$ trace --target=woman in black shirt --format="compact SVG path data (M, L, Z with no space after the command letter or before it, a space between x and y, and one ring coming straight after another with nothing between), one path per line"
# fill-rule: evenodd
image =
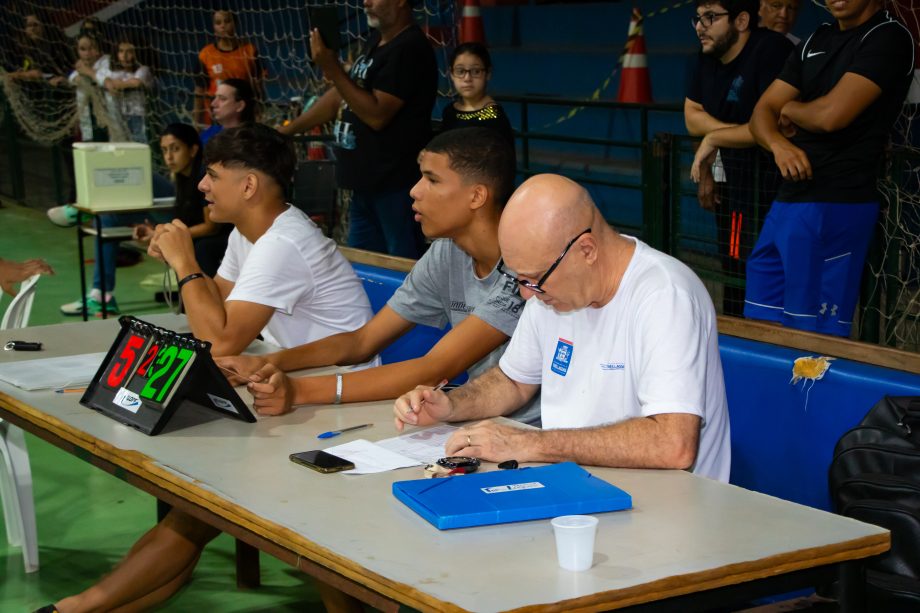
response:
M197 132L190 124L172 123L164 131L160 140L162 154L176 188L174 215L188 227L193 240L196 258L204 273L211 277L215 275L226 250L228 236L233 225L214 223L209 216L208 204L198 187L205 170L202 163L203 149ZM154 229L149 223L135 228L135 237L139 240L150 240Z

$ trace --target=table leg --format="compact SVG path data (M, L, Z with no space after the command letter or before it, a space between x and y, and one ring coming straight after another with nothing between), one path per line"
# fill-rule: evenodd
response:
M861 613L866 611L866 578L865 565L863 560L841 563L839 568L840 586L839 601L839 613Z
M259 551L258 549L236 538L236 548L235 555L237 586L244 589L255 589L261 586ZM161 522L173 507L162 499L157 499L156 509L157 521Z
M237 587L247 589L254 589L260 587L260 572L259 549L258 549L238 539L236 541L236 565Z
M156 509L157 522L162 521L173 507L169 504L157 498Z
M104 256L104 242L101 215L94 215L95 224L97 232L96 243L96 251L98 255L98 260L95 265L100 274L101 312L102 319L107 319L106 298L105 269Z
M80 279L80 298L82 305L82 316L84 323L88 320L86 291L85 268L85 256L83 242L84 234L82 226L82 222L81 213L78 212L76 228L77 232L78 252Z

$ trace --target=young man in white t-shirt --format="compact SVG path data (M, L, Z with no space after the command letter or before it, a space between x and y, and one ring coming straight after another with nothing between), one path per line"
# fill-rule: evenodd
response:
M527 307L498 366L448 395L428 388L415 390L397 399L394 410L397 427L441 421L464 421L508 414L540 390L543 430L528 430L484 421L458 431L448 441L445 453L500 461L507 460L552 462L572 460L581 464L619 467L687 469L704 476L727 482L730 468L729 425L713 304L701 282L685 265L633 238L620 235L606 223L583 187L558 175L539 175L525 182L509 201L498 231L504 261L516 272Z
M284 191L294 172L295 156L289 139L264 126L253 124L222 131L210 141L206 150L207 174L199 184L210 204L211 220L235 224L225 258L214 280L204 275L196 262L188 228L179 220L158 226L148 252L163 259L176 271L190 326L196 338L211 341L213 355L236 355L261 333L269 341L286 348L362 327L371 317L370 303L352 268L336 248L303 213L284 202ZM203 548L221 532L212 526L174 508L157 525L145 534L111 573L86 590L43 609L69 612L149 609L170 597L189 579Z
M192 240L186 226L178 220L158 226L148 253L165 260L176 272L190 327L196 338L212 342L212 355L237 355L261 333L267 341L286 349L342 332L356 330L369 321L373 313L360 281L334 244L303 212L284 202L284 194L294 170L295 156L287 138L264 126L251 124L223 131L212 139L206 150L207 172L199 187L206 195L212 220L234 224L224 259L213 280L203 274L195 258Z

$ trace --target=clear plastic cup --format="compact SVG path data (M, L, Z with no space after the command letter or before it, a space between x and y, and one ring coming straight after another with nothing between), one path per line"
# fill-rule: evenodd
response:
M558 563L561 568L572 571L584 571L589 569L593 564L594 543L598 521L597 517L582 515L569 515L555 518L551 521L555 536Z

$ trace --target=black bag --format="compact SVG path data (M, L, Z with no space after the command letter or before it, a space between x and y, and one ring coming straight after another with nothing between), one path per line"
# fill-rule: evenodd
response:
M829 471L830 492L837 513L888 529L891 533L891 551L867 563L867 594L869 610L887 611L920 611L920 397L894 397L886 396L869 411L860 424L843 435L836 445Z

